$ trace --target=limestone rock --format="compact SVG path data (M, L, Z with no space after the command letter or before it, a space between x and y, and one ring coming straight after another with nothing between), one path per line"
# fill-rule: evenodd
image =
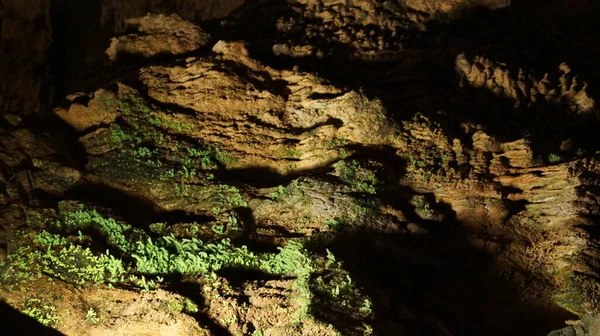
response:
M589 116L596 118L600 117L593 98L588 95L586 83L581 83L566 64L562 63L558 68L558 73L553 80L547 73L542 79L537 79L520 68L517 74L511 73L506 64L495 62L485 58L477 56L473 60L469 60L462 54L456 58L456 68L461 77L465 79L469 86L477 88L484 88L501 97L505 97L515 101L515 106L527 106L531 107L542 102L550 104L562 104L576 116L584 117Z
M89 128L103 124L108 124L114 121L117 116L115 111L118 103L115 96L112 92L102 89L100 89L89 97L85 97L90 100L85 105L73 101L76 99L81 99L85 95L75 95L70 97L73 102L68 109L60 108L55 109L54 113L64 121L78 131L83 131Z
M130 34L112 39L110 47L105 51L111 62L115 62L119 56L127 55L148 58L160 55L178 55L188 53L203 47L209 42L209 35L203 31L197 26L180 18L178 15L174 14L170 16L149 14L144 17L127 19L126 23L129 27L134 28L139 32L136 34Z
M244 4L245 0L210 0L206 1L184 0L145 0L133 2L126 2L115 0L101 0L101 23L116 35L120 35L124 33L128 26L127 20L130 18L138 18L150 13L176 14L187 21L196 22L225 17Z

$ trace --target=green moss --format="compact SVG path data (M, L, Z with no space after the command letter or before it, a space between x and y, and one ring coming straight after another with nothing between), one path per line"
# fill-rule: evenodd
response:
M43 273L79 286L86 286L107 283L133 284L146 291L161 287L165 275L200 275L209 281L216 278L216 272L225 268L233 268L260 271L273 276L294 277L294 298L300 307L295 318L299 322L312 314L316 291L331 298L337 298L341 305L357 310L356 314L369 315L372 307L364 298L345 298L355 288L347 273L340 273L341 265L330 252L326 263L316 264L318 257L307 251L301 243L291 241L284 247L280 247L277 253L254 253L245 246L236 246L227 238L209 243L193 238L177 238L171 235L154 239L128 224L102 214L97 210L75 205L60 204L61 217L54 225L64 236L45 232L39 233L30 247L22 248L15 255L10 255L0 269L3 285L6 281L35 280ZM107 242L126 262L116 258L109 253L99 254L87 247L78 244L85 240L70 235L76 232L81 237L81 230L88 232L92 229L105 238ZM222 202L232 206L247 206L236 187L222 185L217 187L222 194ZM325 287L318 287L314 281L324 268L338 275L331 278L324 276ZM184 301L172 309L194 312L199 308L192 302ZM167 229L167 223L157 223L152 227L163 234ZM88 320L92 323L98 316L91 313Z
M174 300L169 300L167 303L167 309L170 311L175 312L179 312L183 311L184 307L184 303L183 300L173 299Z
M548 162L553 163L557 163L563 160L561 156L555 153L550 153L548 156Z
M40 256L40 261L44 268L44 272L70 283L82 286L94 284L100 284L108 282L116 282L120 280L125 271L122 262L112 256L108 253L97 256L88 248L84 248L78 245L71 245L58 250L49 250Z
M371 194L376 194L376 189L377 179L374 172L364 167L356 160L349 161L351 162L342 161L338 164L339 174L340 178L350 186L353 191Z
M247 201L245 200L237 187L231 186L224 184L220 184L217 188L215 196L215 200L221 210L224 209L228 209L238 207L247 207L248 205ZM222 211L218 211L219 213Z
M325 143L326 147L331 149L345 146L350 142L342 136L339 135L334 138L334 139L327 142Z
M301 157L302 155L300 151L295 148L288 148L283 154L283 158L290 159L297 159Z
M116 247L123 252L130 250L130 243L124 234L131 230L131 225L123 222L118 222L112 218L106 218L97 211L95 210L85 209L82 205L78 210L64 213L61 220L54 223L55 227L65 230L68 234L76 231L90 228L94 229L106 237L109 244Z
M342 263L327 249L327 257L317 261L317 267L320 271L314 273L312 279L309 284L311 289L315 294L316 299L314 303L315 307L313 311L317 316L333 323L346 326L353 322L357 325L361 325L361 321L367 320L371 318L373 313L373 303L354 282L347 271L342 268ZM319 308L325 306L335 312L339 319L342 315L344 320L337 320L331 316L322 314L324 310Z
M56 314L56 308L53 304L49 303L44 300L36 298L30 298L21 312L33 318L43 325L50 326L55 326L59 320Z
M5 261L1 264L0 273L0 283L5 286L10 290L18 289L22 291L26 290L34 280L39 279L42 275L42 269L39 264L39 254L31 254L29 248L25 247L19 247L16 253L8 255Z
M183 302L183 306L182 310L187 313L196 313L199 311L199 307L198 306L195 302L188 298L184 298Z
M115 142L119 144L122 144L123 142L130 141L134 138L133 137L127 133L117 124L111 124L110 129L111 139Z
M334 230L340 230L346 222L347 221L343 218L336 217L336 218L326 220L325 224L331 229Z
M275 201L289 195L290 193L285 186L281 185L279 185L275 191L270 194L270 196L271 200Z
M153 223L149 225L149 228L151 232L159 235L163 235L167 230L168 228L168 224L163 222L159 223Z

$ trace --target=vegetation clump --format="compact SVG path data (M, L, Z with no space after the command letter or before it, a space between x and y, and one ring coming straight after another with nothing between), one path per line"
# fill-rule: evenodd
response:
M174 274L199 276L209 282L217 279L219 271L227 269L258 271L271 276L294 279L293 285L294 293L292 300L297 304L294 319L299 322L314 315L315 293L339 300L340 307L354 307L356 299L346 299L346 294L356 290L347 274L342 281L335 282L320 275L324 266L332 270L341 266L330 253L327 265L318 262L319 257L305 249L301 242L290 241L275 252L253 252L243 245L237 246L228 238L205 242L199 239L175 237L167 223L156 223L152 228L156 236L152 237L142 230L122 221L105 215L98 209L76 204L62 204L59 219L49 221L47 230L39 231L32 235L31 243L20 248L16 254L11 254L0 267L0 284L11 289L19 288L23 290L26 286L45 275L81 287L116 284L133 285L147 291L160 288L166 277ZM222 184L219 188L221 194L219 200L224 207L248 205L236 188ZM33 316L50 324L58 322L50 309L42 310L32 302L28 312ZM171 304L177 310L192 313L199 309L194 303L184 301L179 304ZM88 323L97 324L102 320L94 309L88 309L85 318ZM105 238L105 244L96 241L90 246L89 234ZM109 247L104 253L97 250L98 243Z
M51 327L57 324L59 320L56 314L56 307L49 303L44 300L37 298L30 298L26 303L25 307L21 312L33 318L42 324Z
M350 161L341 161L338 167L340 178L349 185L352 191L363 193L372 194L376 194L376 187L378 182L375 173L371 170L362 165L356 160L352 160Z

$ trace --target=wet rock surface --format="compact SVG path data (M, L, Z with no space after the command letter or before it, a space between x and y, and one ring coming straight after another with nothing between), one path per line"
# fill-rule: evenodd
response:
M514 40L491 36L524 19L530 9L510 1L324 1L296 0L284 2L148 2L124 4L104 0L87 12L94 28L80 36L96 36L100 43L80 42L64 29L77 27L70 2L50 2L35 9L22 8L10 1L0 1L3 27L0 42L20 53L2 53L0 96L0 244L4 253L0 278L2 298L25 312L42 311L40 319L69 335L135 333L142 330L171 335L472 335L595 335L595 315L600 311L598 226L600 169L596 130L600 121L596 100L599 75L580 47L591 40L575 23L571 35L540 34L539 39L526 43L542 22L533 17ZM540 4L540 13L564 16L548 25L557 29L586 10L594 14L594 5ZM28 47L17 42L33 34L22 26L33 21L41 32ZM77 256L77 267L62 266L65 252ZM70 57L59 61L48 51L53 48ZM538 48L550 45L556 48L541 56ZM34 297L18 290L33 287ZM93 267L102 267L102 282Z

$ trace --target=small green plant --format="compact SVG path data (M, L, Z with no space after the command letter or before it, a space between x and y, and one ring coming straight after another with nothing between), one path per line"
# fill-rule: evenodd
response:
M558 162L562 161L562 157L559 155L555 153L550 153L548 156L548 162L553 163L558 163Z
M171 169L173 168L166 170L164 174L163 175L164 178L168 179L172 179L176 177L178 172L175 171L175 169Z
M238 320L236 316L231 316L233 317L223 318L222 321L225 325L230 325L237 322Z
M61 220L55 223L56 227L70 233L79 230L90 228L94 229L106 236L109 242L114 246L118 247L121 251L125 251L129 249L130 243L123 234L131 229L131 225L122 222L118 222L111 218L106 218L95 210L87 210L81 206L78 210L70 212L66 212Z
M284 158L289 159L297 159L301 157L301 152L295 148L289 148L286 152L285 151Z
M243 197L239 189L233 186L223 184L218 186L216 196L216 200L219 204L219 207L223 209L238 207L247 207L248 205L247 201Z
M212 153L209 149L205 149L187 148L188 156L192 160L188 160L183 163L194 166L195 162L199 162L201 169L205 170L208 169L214 169L216 166L213 161L211 157Z
M228 220L229 224L228 227L232 230L238 230L239 228L239 221L235 213L233 213L228 216Z
M162 222L160 223L153 223L149 225L149 227L150 231L156 234L161 235L162 235L167 231L168 227L167 223Z
M358 215L365 215L372 211L372 209L363 206L357 205L355 208L355 213Z
M217 169L217 163L225 165L236 160L227 153L218 147L214 145L209 145L200 149L196 148L187 148L188 157L182 161L183 164L192 168L198 166L203 170Z
M214 224L216 225L212 225L211 229L213 229L211 230L217 234L222 235L225 233L225 229L224 225L220 224Z
M135 158L142 159L150 158L153 155L153 151L146 147L139 147L132 152L134 153L132 153Z
M21 312L33 318L39 322L47 326L54 326L58 323L59 319L56 315L56 307L53 305L41 299L35 298L31 298L26 302L25 309Z
M198 174L196 169L194 168L189 169L185 166L182 166L181 170L177 172L177 175L181 176L184 179L190 179L195 178Z
M364 334L365 335L371 335L373 334L373 330L372 326L368 325L370 324L364 323L363 322Z
M176 184L175 185L175 194L179 197L189 196L189 192L191 188L189 184L182 183L178 183Z
M325 143L326 147L331 149L345 146L350 142L342 136L339 135L334 138L334 139L327 142Z
M372 302L369 298L365 298L362 305L358 310L366 316L367 316L371 315L373 306Z
M181 133L185 131L190 131L191 129L192 128L188 125L179 121L167 121L169 122L165 122L164 125L165 126L170 129L179 132L177 133Z
M152 290L157 290L158 286L157 282L153 279L147 280L145 276L143 275L139 277L135 276L136 275L131 275L129 279L133 283L139 287L142 288L142 292L146 293Z
M29 248L23 247L19 247L17 251L7 256L7 259L0 266L0 284L7 286L9 290L20 289L21 291L25 291L32 281L42 276L40 268L38 264L38 255L32 255Z
M35 238L34 241L39 244L40 244L49 248L51 248L55 246L65 246L69 244L68 240L65 238L57 234L53 234L46 231L41 231L43 232L38 233Z
M85 320L92 324L96 324L100 323L101 319L97 314L97 312L93 309L95 308L89 308L86 313L86 315Z
M283 197L289 194L286 187L279 185L277 188L277 190L271 193L270 196L271 200L275 201L282 197Z
M195 302L188 298L185 298L183 301L183 311L187 313L196 313L199 311L199 307L198 306Z
M44 255L38 251L32 252L31 255L36 256L45 273L52 275L65 281L77 285L84 286L94 284L101 284L107 282L116 282L120 280L125 271L121 261L115 258L108 253L97 256L88 248L84 248L78 245L71 245L58 250L49 249Z
M166 306L169 311L176 312L181 312L184 308L184 302L183 300L173 299L174 300L169 300L166 305Z
M411 199L410 203L414 208L416 214L423 219L430 220L440 220L441 218L440 214L433 209L428 200L422 195L416 195Z
M222 150L217 147L212 147L212 155L216 161L224 165L228 163L236 161L235 160L235 159L229 155L229 154Z
M340 268L342 267L342 263L336 259L335 255L328 249L326 249L327 257L325 265L325 269Z
M121 144L126 141L130 141L134 138L127 133L119 126L117 124L113 124L110 128L110 135L113 141L119 144Z
M325 223L330 229L335 230L340 230L345 223L347 221L343 218L336 217L336 218L326 220Z
M146 118L146 119L149 124L156 127L160 127L163 123L162 119L156 115L154 114L151 115Z
M327 249L327 257L318 261L319 265L323 265L322 271L312 278L311 287L319 297L319 305L327 301L327 306L340 313L346 314L347 317L357 321L361 321L369 317L372 313L372 301L357 287L347 271L342 268L343 264Z
M371 194L376 194L376 189L377 179L374 172L361 166L359 162L355 160L349 162L341 161L339 164L339 175L343 181L349 184L353 191Z
M192 223L184 224L185 232L187 236L191 236L192 237L197 236L200 232L200 224L199 224L196 222Z
M263 330L261 329L257 329L253 331L252 336L263 336L264 334Z

